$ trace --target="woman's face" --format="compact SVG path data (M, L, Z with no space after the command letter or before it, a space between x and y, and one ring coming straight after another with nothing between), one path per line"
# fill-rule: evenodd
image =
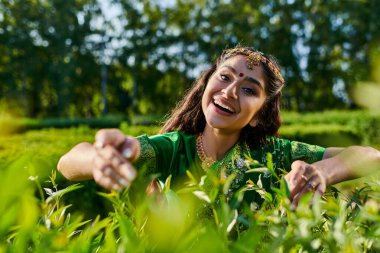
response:
M264 104L266 98L265 89L265 77L261 66L254 66L252 70L247 68L246 57L241 55L237 55L228 59L219 66L209 80L202 98L202 109L206 119L208 126L221 130L228 133L240 132L242 128L249 124L253 126L257 125L257 119L256 114Z

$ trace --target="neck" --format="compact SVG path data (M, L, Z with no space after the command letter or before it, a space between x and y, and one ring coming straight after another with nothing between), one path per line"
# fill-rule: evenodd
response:
M238 140L240 135L240 131L234 132L224 132L218 129L211 128L207 124L203 132L203 146L205 155L213 159L214 160L218 160L222 159L227 152L229 150L235 145Z

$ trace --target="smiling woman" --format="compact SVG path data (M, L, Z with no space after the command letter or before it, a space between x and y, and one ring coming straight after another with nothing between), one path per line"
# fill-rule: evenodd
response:
M278 130L281 124L280 117L280 101L284 80L275 59L254 49L238 47L224 51L215 63L198 78L192 88L173 111L158 135L152 136L126 137L121 131L114 129L102 129L95 136L96 144L80 143L60 159L58 168L67 179L76 180L93 179L100 185L108 189L119 190L130 185L137 175L135 168L147 167L148 173L159 173L162 179L172 175L174 180L186 174L187 169L199 176L211 170L222 177L235 174L231 189L236 191L246 186L247 182L257 182L259 179L266 190L270 191L271 185L278 184L279 177L261 173L248 173L247 157L251 157L261 164L266 164L269 156L272 160L275 173L279 175L284 171L290 172L285 176L291 191L291 199L296 205L301 196L308 192L317 192L323 194L327 186L366 174L380 167L380 152L370 147L328 148L278 138ZM244 196L247 202L260 202L260 197L255 191L247 191ZM228 199L234 199L234 191L228 193ZM358 173L364 164L366 170Z
M251 70L247 68L246 60L245 56L238 56L227 59L216 71L210 78L207 85L202 98L202 110L205 116L207 123L204 130L212 132L217 131L221 133L228 133L228 138L232 144L237 141L243 128L248 125L255 127L259 121L257 113L262 107L267 97L264 91L264 74L261 66L258 66ZM236 69L245 74L245 78L238 77ZM214 135L211 132L208 136Z

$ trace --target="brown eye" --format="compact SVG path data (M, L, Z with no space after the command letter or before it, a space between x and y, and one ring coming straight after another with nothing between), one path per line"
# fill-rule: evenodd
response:
M230 80L228 76L223 74L222 75L221 73L220 78L225 81L229 81Z
M256 91L254 89L248 88L243 88L244 93L250 96L256 95Z

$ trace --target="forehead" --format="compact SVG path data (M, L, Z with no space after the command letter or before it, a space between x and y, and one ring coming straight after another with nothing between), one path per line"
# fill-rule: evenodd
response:
M256 79L260 80L260 82L264 84L265 79L265 75L262 67L261 64L259 66L255 66L251 69L248 68L247 63L247 57L242 55L238 55L231 57L221 63L218 67L218 69L226 69L229 67L231 67L236 70L237 73L244 73L244 75L252 77Z
M262 73L260 74L264 75L263 70L261 64L258 66L253 66L252 70L248 68L247 61L247 57L242 55L237 55L227 59L220 64L218 68L220 68L226 65L228 65L234 67L236 70L240 70L240 72L249 73L253 73L257 74Z

